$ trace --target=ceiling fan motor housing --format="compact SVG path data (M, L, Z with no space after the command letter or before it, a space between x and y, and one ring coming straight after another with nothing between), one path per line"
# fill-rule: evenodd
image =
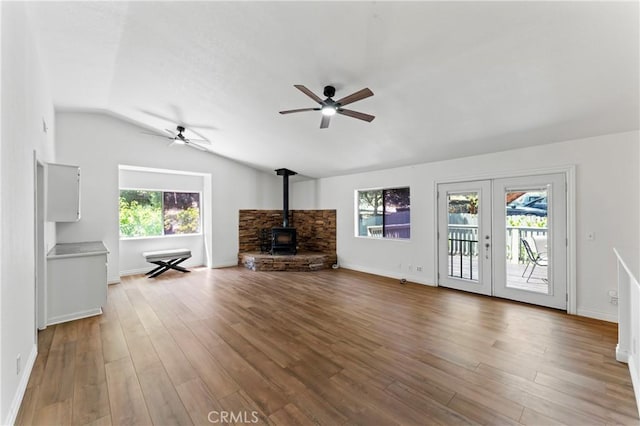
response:
M324 96L328 97L329 98L333 97L335 94L335 87L329 85L324 87Z

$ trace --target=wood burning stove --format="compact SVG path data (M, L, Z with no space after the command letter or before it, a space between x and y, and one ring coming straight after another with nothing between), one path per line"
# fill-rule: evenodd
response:
M283 227L272 227L272 237L271 254L296 254L297 250L296 243L296 229L289 226L289 195L288 180L289 176L297 174L298 173L285 168L275 170L276 174L283 177Z
M295 255L297 251L296 234L296 229L291 227L282 227L278 228L272 228L272 237L271 254L291 254Z

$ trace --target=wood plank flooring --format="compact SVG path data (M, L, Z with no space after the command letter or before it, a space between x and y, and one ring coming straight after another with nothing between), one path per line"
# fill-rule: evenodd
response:
M17 425L207 425L214 424L333 425L352 424L375 425L407 424L450 425L484 424L493 425L577 425L640 424L627 365L615 362L616 324L566 315L557 311L445 289L412 284L341 269L313 272L252 272L242 268L198 269L189 274L170 271L153 280L142 276L124 277L121 284L109 286L108 302L103 315L49 327L39 333L39 352L17 420Z

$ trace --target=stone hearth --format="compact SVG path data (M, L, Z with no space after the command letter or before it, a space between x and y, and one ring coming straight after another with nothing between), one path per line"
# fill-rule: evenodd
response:
M238 264L256 271L310 271L329 268L337 262L336 241L336 210L289 210L289 226L296 228L298 254L294 255L281 254L273 255L261 251L260 235L262 230L270 230L282 226L282 210L239 210L239 243Z
M239 263L252 271L296 271L305 272L331 268L337 261L337 257L335 254L325 253L302 252L295 255L271 255L267 253L251 252L239 253Z

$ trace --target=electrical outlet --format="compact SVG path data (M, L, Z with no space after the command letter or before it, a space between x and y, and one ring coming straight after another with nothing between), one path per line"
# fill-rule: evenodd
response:
M18 354L16 358L16 374L19 375L21 371L21 354Z
M586 236L586 239L589 241L594 241L595 239L595 233L593 232L588 232Z
M423 267L421 266L417 266L416 269L417 272L423 272Z
M408 271L411 272L413 271L413 267L410 263L408 266Z

